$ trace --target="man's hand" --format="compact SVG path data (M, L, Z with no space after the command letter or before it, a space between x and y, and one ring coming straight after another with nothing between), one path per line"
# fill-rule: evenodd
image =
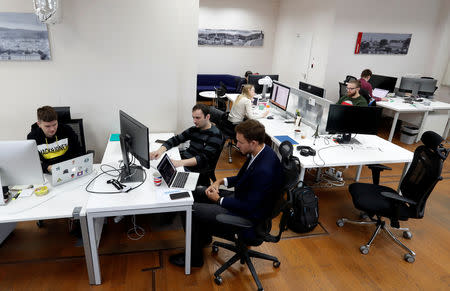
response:
M47 168L48 172L51 173L52 167L52 165L49 165Z
M209 199L215 202L216 202L220 199L218 187L214 187L214 184L212 185L206 189L205 193Z
M150 159L151 160L157 159L161 157L161 156L167 149L163 146L162 146L157 150L149 153Z
M183 163L184 160L175 160L171 159L171 161L176 168L181 167L185 166L184 165L184 161Z

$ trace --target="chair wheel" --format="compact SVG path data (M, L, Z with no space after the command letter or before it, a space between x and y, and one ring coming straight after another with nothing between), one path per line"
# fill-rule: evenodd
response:
M229 158L228 162L229 160L229 163L232 163L232 158Z
M223 281L221 277L220 276L216 276L214 279L214 281L217 285L221 285Z
M44 222L42 220L38 220L36 223L36 225L40 228L42 228L44 226Z
M404 255L404 260L408 262L409 263L414 263L415 261L415 257L409 253L408 253Z
M212 248L212 252L214 253L218 253L219 249L217 246L213 245Z
M344 226L344 222L343 219L338 219L336 222L337 226L339 227L343 227Z
M273 267L278 268L279 268L281 263L279 262L281 261L277 261L273 262Z
M406 239L411 239L412 237L412 233L409 231L404 231L403 233L403 237Z
M363 254L365 255L369 253L369 247L365 245L364 245L360 247L360 251L362 255Z

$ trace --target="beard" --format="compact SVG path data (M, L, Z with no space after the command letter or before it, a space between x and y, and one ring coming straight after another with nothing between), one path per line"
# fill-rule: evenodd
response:
M347 96L351 98L355 96L356 95L356 91L352 91L354 92L349 92L348 91Z

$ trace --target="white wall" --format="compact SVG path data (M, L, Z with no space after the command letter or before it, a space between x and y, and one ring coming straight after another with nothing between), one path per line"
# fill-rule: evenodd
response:
M417 73L438 78L443 76L433 76L433 57L437 52L436 34L442 0L431 0L427 1L417 0L403 0L393 1L389 0L369 1L359 1L341 0L336 7L336 19L334 24L333 38L331 42L324 86L327 90L327 99L338 100L338 82L344 79L347 74L353 75L358 77L363 69L370 68L376 74L399 77L407 73ZM357 32L413 33L408 55L354 55ZM371 13L363 13L366 11Z
M3 61L0 67L1 91L0 122L0 139L24 139L35 119L36 108L43 105L70 105L73 117L84 118L87 147L98 151L97 157L101 158L109 132L118 132L118 110L122 109L148 126L153 132L176 131L192 123L190 115L190 108L195 102L195 94L197 63L196 49L198 21L198 0L150 1L144 0L134 1L108 0L79 0L75 1L62 1L63 14L61 23L48 27L50 41L52 60L45 62L27 62ZM9 0L0 2L0 12L32 12L32 0Z
M273 66L273 70L280 73L280 81L285 82L290 85L298 88L298 68L286 68L290 63L293 54L298 53L294 49L297 35L304 36L312 38L309 59L306 82L318 86L323 87L328 59L328 52L333 31L334 16L335 8L335 0L310 1L308 0L281 0L277 26ZM310 67L313 63L313 68Z
M278 73L271 71L272 67L273 45L276 26L276 17L278 13L279 0L200 0L199 23L199 28L208 29L229 29L262 30L264 33L264 43L262 47L236 47L202 46L198 47L198 73L226 73L241 76L248 70L261 73Z

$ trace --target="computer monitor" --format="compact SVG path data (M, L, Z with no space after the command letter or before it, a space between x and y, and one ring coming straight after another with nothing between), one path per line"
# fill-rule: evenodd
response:
M325 97L325 89L309 84L299 81L299 90L301 90L309 93L316 96L323 98Z
M272 91L270 98L270 103L285 111L288 105L289 98L290 92L290 87L283 85L282 84L277 82L273 82Z
M369 80L369 82L372 86L373 89L377 88L387 90L392 93L394 92L397 80L397 78L388 76L377 75L373 74Z
M150 168L149 149L149 131L147 127L121 110L119 111L120 119L120 141L123 160L124 165L121 171L119 179L121 183L136 182L143 182L143 169L137 165L132 165L129 159L129 154L132 154L140 163L145 168Z
M63 106L59 107L53 107L53 108L56 112L58 116L58 120L59 122L63 122L70 121L71 119L70 107L68 106Z
M257 94L261 94L263 91L263 85L261 85L257 82L261 79L267 76L269 76L272 80L273 81L278 81L279 75L261 75L257 74L259 75L249 75L248 78L248 84L252 84L255 88L255 93ZM267 92L265 93L270 93L272 92L272 88L267 88Z
M331 104L329 108L328 118L326 127L326 131L332 134L338 133L343 134L343 138L337 142L343 143L347 143L351 142L351 133L360 134L371 134L375 135L378 133L378 129L381 119L382 108L371 106L367 107L359 106L352 106Z
M410 93L414 96L428 97L433 95L436 89L437 79L421 78L402 77L399 88L399 92L404 93Z
M20 141L0 141L0 186L2 186L3 193L8 192L8 186L18 185L43 184L44 182L43 173L35 139L33 140L22 140ZM0 200L0 205L4 203L3 199Z

